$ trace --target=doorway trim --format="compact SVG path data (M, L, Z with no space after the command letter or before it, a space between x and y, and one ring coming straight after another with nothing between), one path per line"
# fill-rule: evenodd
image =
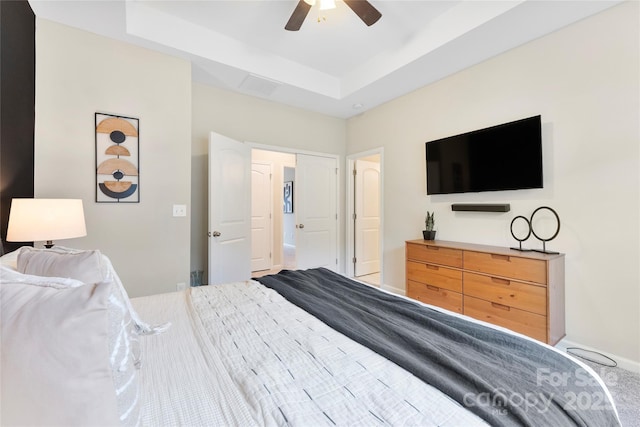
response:
M380 147L373 149L353 154L346 156L346 180L347 184L346 199L346 252L345 271L347 276L353 278L355 274L354 265L352 261L355 255L354 248L355 241L354 238L354 226L353 221L355 196L354 189L354 182L352 172L354 168L356 160L373 155L380 155L380 192L379 196L380 204L380 243L379 247L380 271L380 287L384 288L384 256L383 258L384 239L384 148Z

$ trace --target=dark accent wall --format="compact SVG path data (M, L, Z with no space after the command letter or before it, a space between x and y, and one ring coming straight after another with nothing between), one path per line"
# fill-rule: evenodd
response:
M35 89L35 16L27 0L11 1L0 1L0 195L1 201L0 208L2 245L5 252L13 250L26 243L5 242L10 206L12 198L24 197L29 198L34 196L34 151Z

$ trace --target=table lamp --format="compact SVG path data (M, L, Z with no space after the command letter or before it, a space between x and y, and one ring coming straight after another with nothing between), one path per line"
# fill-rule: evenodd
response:
M46 241L45 248L54 247L53 240L58 240L87 236L82 199L46 199L24 198L13 198L11 204L6 241L17 242Z

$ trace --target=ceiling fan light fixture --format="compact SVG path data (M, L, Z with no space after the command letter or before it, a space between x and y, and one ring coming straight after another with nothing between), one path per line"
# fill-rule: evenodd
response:
M381 17L381 13L367 0L343 0L346 5L368 26L370 26L377 22ZM301 27L312 6L316 4L316 0L299 0L285 27L289 31L298 31ZM320 10L332 9L336 7L335 0L320 0Z
M320 4L319 10L324 10L335 9L336 7L335 0L319 0ZM316 0L304 0L304 2L311 6L313 6L316 4Z
M320 0L320 10L324 10L335 9L336 7L335 0ZM308 0L304 0L306 1Z

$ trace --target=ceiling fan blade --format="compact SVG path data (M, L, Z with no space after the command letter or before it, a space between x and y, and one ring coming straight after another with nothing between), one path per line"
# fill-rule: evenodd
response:
M377 9L366 0L343 0L356 14L367 26L371 26L379 20L382 15Z
M298 31L305 19L311 7L311 5L307 3L303 0L299 0L299 1L290 18L285 27L286 30L293 31Z

